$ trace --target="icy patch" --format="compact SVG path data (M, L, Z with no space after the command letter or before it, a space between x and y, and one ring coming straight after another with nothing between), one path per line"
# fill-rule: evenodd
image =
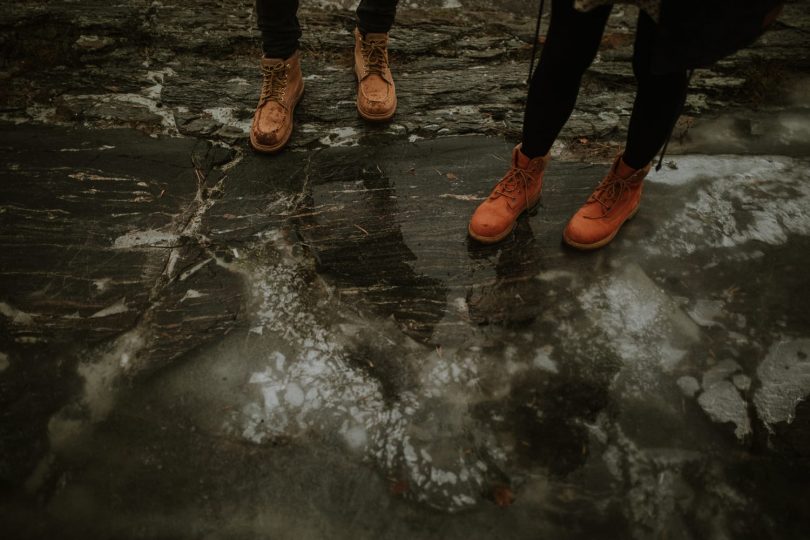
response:
M736 388L743 392L749 390L751 385L751 379L746 374L739 373L732 376L732 382Z
M695 158L695 168L685 173L687 178L712 178L696 192L696 199L686 203L682 212L658 227L656 233L644 245L650 253L676 256L695 252L699 249L731 248L753 241L778 246L786 242L790 234L810 235L810 168L806 160L783 158L754 158L734 157L742 164L751 167L742 172L731 172L740 168L738 164L726 171L712 172L714 158ZM700 164L705 166L705 170L697 170Z
M141 231L132 231L120 236L116 238L113 244L113 249L123 249L146 246L151 247L171 247L177 242L178 238L177 234L156 230L145 230Z
M700 390L700 383L694 377L688 376L684 376L677 379L677 384L685 396L690 397L694 397Z
M604 333L605 345L613 350L622 360L626 368L638 373L642 379L654 377L651 367L670 372L677 366L686 354L686 347L698 341L700 335L698 327L687 317L676 303L650 279L637 264L629 264L619 273L609 276L585 290L579 297L583 310Z
M719 326L716 320L722 317L724 313L724 305L723 301L699 299L695 303L693 307L687 310L690 317L700 326L705 327Z
M672 530L673 516L678 516L688 483L684 479L683 471L689 463L701 462L702 456L699 452L674 448L641 448L622 431L621 427L617 426L613 444L608 446L602 456L607 468L617 481L628 488L622 507L625 516L634 529L633 538L665 538Z
M722 361L705 372L702 378L702 385L704 389L708 388L714 384L729 378L732 375L742 370L741 366L736 361L729 359L727 359Z
M739 439L751 434L751 425L748 417L746 404L735 387L731 382L724 380L711 384L698 398L698 403L713 421L721 423L732 422L735 426L735 434Z
M793 160L789 158L733 155L717 155L708 157L700 155L674 156L677 168L673 169L666 167L648 177L648 182L672 185L684 185L700 180L711 179L732 178L742 182L748 179L773 176L774 172L785 170Z
M738 363L730 359L726 359L711 368L704 373L701 384L703 391L698 397L697 402L712 421L720 423L733 423L735 427L735 434L739 440L751 434L751 424L748 412L748 406L740 394L741 387L747 377L741 373L742 369ZM682 377L678 382L681 386L681 380L691 379L688 384L692 395L698 392L697 381L691 377ZM680 387L684 390L684 386Z
M775 424L782 422L791 423L794 418L796 405L810 396L810 339L787 340L781 341L772 346L767 355L757 369L757 375L762 385L756 392L753 400L759 416L769 429Z
M144 348L145 340L140 326L119 337L105 348L97 358L83 360L78 367L78 372L84 383L82 395L77 403L78 407L69 406L64 408L50 419L48 426L49 441L53 450L58 451L72 445L87 427L87 422L96 423L107 417L115 402L117 386L121 381L123 374L134 367L134 362L138 354ZM76 411L81 411L81 416L76 416Z
M505 454L486 429L475 425L468 412L469 405L480 397L480 377L477 352L439 351L414 344L401 350L403 355L415 355L419 358L402 359L404 364L421 366L417 384L413 390L401 394L393 401L383 399L380 383L355 366L345 348L348 340L366 340L373 334L383 340L401 339L398 334L389 338L381 327L369 333L370 321L341 322L332 327L321 322L316 314L324 311L309 306L312 285L305 280L294 255L287 253L275 264L249 271L248 275L257 301L250 331L251 339L276 344L265 357L256 360L259 369L253 369L247 380L257 399L250 399L224 421L224 431L261 445L277 438L303 437L310 433L335 436L344 441L348 450L360 453L405 487L403 495L444 511L457 511L477 504L491 468L505 460ZM271 241L282 251L287 249L281 235L265 234L264 239Z

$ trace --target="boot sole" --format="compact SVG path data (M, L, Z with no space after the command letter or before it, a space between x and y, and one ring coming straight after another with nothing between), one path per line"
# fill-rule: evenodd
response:
M532 211L540 202L543 196L539 196L537 201L533 203L530 207L528 207L517 216L510 227L499 235L492 237L486 237L478 235L472 231L471 224L468 224L468 233L471 238L483 244L494 244L501 241L513 232L517 224L518 219L526 213Z
M595 250L605 246L613 240L624 225L627 222L633 219L639 210L639 205L622 222L609 236L597 242L590 244L584 244L575 242L568 238L564 231L563 235L563 239L566 244L578 250L587 251Z
M293 118L295 109L302 98L304 91L304 86L302 82L301 90L295 98L292 103L290 110L291 123L290 130L286 137L281 141L274 145L264 145L255 140L252 129L250 135L250 143L252 148L257 151L262 153L273 154L277 153L283 149L288 143L292 134L294 126Z

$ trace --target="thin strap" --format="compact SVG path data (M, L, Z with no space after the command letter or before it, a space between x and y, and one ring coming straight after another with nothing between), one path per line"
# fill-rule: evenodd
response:
M657 164L655 168L656 172L661 170L666 151L676 124L680 114L678 114L675 118L666 140L663 147ZM687 92L695 69L690 69L687 73L687 80L685 92Z
M539 9L534 36L532 51L529 69L529 76L526 84L530 86L535 66L535 60L539 39L541 23L545 0L540 0Z

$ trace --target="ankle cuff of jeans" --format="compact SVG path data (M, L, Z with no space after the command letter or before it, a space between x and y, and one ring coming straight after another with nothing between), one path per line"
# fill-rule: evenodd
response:
M263 44L262 48L263 56L266 58L279 58L286 59L292 56L298 49L298 43L291 47L287 46L283 46Z

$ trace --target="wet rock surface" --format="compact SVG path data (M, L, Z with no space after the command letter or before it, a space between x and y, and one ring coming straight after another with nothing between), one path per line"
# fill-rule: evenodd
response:
M393 124L368 127L355 119L347 43L352 22L349 4L322 2L304 8L307 90L291 149L275 157L252 154L244 144L257 85L250 2L21 3L1 14L3 70L0 167L0 518L12 538L537 538L804 538L810 489L810 347L806 269L810 235L806 76L807 2L789 3L781 23L761 43L698 76L676 151L702 150L716 155L680 155L648 179L642 210L609 248L588 255L569 251L559 241L565 222L604 173L605 163L591 164L619 145L630 104L631 11L618 9L546 179L542 203L500 246L481 246L466 239L467 217L504 171L519 121L534 8L517 3L404 3L393 43L402 106ZM781 78L782 84L763 84L761 74Z
M0 16L2 117L12 121L33 120L104 127L125 125L150 133L179 134L244 144L257 97L259 44L251 0L160 3L138 0L113 4L99 0L79 2L28 2L12 4ZM505 0L495 2L422 0L402 3L391 37L391 55L401 105L392 124L371 130L357 117L351 55L354 1L332 0L305 4L300 13L306 97L297 110L293 148L316 148L324 146L476 134L519 137L536 11L533 5ZM778 24L752 47L694 75L685 114L677 128L672 151L739 152L738 139L760 140L763 153L807 152L807 111L810 64L808 56L810 17L806 0L789 2ZM624 137L636 87L630 63L637 10L617 5L604 35L602 50L584 79L576 113L565 128L553 152L567 156L613 156Z

